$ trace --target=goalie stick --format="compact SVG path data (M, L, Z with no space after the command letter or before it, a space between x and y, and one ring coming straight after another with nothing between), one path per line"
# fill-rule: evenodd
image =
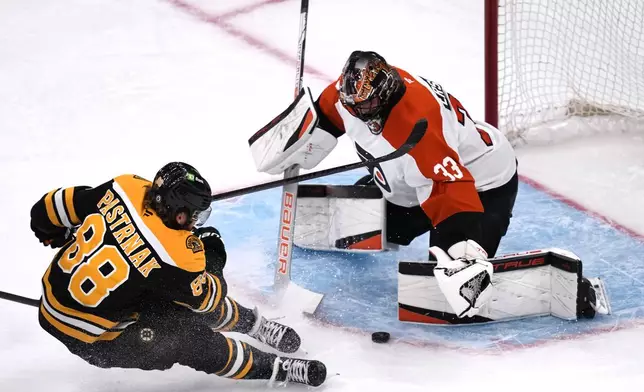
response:
M278 233L277 256L274 280L274 289L282 300L286 299L288 293L295 289L299 294L289 296L294 298L305 299L303 312L313 314L322 299L323 295L303 288L291 281L291 265L293 245L293 219L295 215L297 192L297 183L284 183L280 208L280 225ZM309 0L301 0L300 13L300 20L294 96L297 97L303 85L304 60L309 6ZM295 165L284 171L284 180L299 176L299 167ZM292 301L287 301L292 305Z

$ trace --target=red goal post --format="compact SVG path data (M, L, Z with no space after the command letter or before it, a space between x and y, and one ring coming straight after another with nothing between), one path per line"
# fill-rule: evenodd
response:
M576 137L581 134L636 131L644 129L644 1L638 0L485 0L485 61L486 121L498 127L517 145L525 141L552 141Z

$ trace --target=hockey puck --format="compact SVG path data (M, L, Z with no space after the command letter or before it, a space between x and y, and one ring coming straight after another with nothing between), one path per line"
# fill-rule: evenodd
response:
M372 341L376 343L385 343L389 341L390 337L390 333L380 331L382 332L376 332L372 333Z

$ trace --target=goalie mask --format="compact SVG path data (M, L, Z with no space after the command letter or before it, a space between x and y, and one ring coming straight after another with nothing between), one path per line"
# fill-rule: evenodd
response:
M383 57L374 52L353 51L346 63L339 81L339 95L341 103L352 115L366 122L373 121L387 108L393 105L394 95L402 86L402 82L397 71L387 63Z
M207 182L194 167L182 162L172 162L162 167L155 176L152 186L146 194L146 206L154 210L168 228L180 230L189 230L194 226L199 227L205 223L211 213L211 188ZM183 213L186 219L176 219Z

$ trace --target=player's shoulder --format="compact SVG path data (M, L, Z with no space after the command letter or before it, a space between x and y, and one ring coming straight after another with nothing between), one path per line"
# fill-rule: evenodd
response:
M393 66L395 67L393 67L400 77L405 85L407 86L412 84L418 81L418 78L411 73L399 67L398 67Z
M112 181L124 190L131 191L138 190L147 187L151 185L150 181L142 177L135 174L124 174L115 177Z
M133 189L138 188L129 180L141 177L133 175L124 175L108 179L108 180L94 187L84 186L80 186L64 189L64 200L74 200L74 209L78 209L86 215L104 207L110 209L117 203L128 196L128 194L135 195L137 192ZM145 189L141 186L137 186L141 190L137 193L143 194ZM123 188L127 189L130 191L126 193ZM117 184L123 185L122 187Z
M402 106L407 106L409 111L413 109L433 112L439 112L441 105L449 109L449 98L448 94L440 83L411 73L397 67L397 70L405 87L405 92L402 99Z
M130 213L140 215L143 213L143 201L147 190L151 183L143 178L133 174L125 174L113 178L109 181L100 187L102 190L99 204L106 205L120 201L125 204Z
M186 230L175 230L167 228L164 224L162 229L156 232L159 238L165 251L169 257L170 263L176 267L189 272L203 272L206 268L206 256L203 243L196 235Z
M206 264L203 244L200 239L191 232L186 230L177 230L168 228L154 211L145 207L144 201L147 190L152 184L146 179L134 174L125 174L113 178L113 188L124 200L129 210L136 214L133 218L143 231L143 235L158 255L162 263L190 272L203 272Z
M146 210L142 217L143 222L153 235L151 241L155 249L164 263L188 272L204 272L206 265L206 259L204 246L202 241L194 234L190 231L184 230L169 229L153 211Z
M322 109L330 109L334 107L339 100L339 97L340 79L337 80L327 85L320 94L318 99L318 103L320 104Z
M401 91L399 97L391 110L386 117L383 127L382 136L396 149L401 147L408 138L417 121L424 117L431 124L440 123L440 110L434 111L433 109L436 105L434 100L425 83L401 68L395 68L401 79L404 87Z

